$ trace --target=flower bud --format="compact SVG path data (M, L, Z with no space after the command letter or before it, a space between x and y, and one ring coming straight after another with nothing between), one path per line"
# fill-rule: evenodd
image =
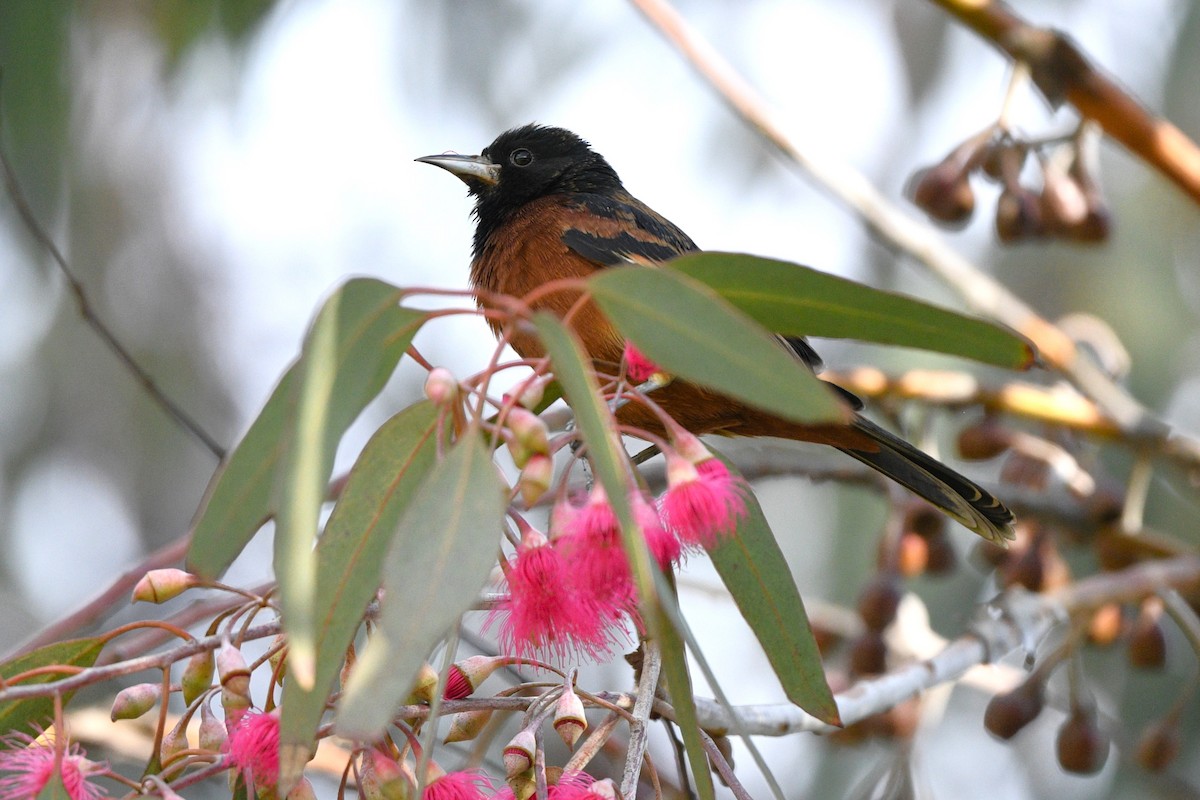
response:
M1145 729L1139 738L1136 751L1136 760L1141 767L1151 772L1161 772L1176 759L1180 751L1181 743L1178 718L1171 715L1163 719L1153 722Z
M1009 740L1039 715L1044 707L1044 684L1040 676L1035 674L1013 690L993 697L989 702L985 711L984 726L994 736L1002 740Z
M377 749L371 749L364 753L360 775L361 794L364 800L412 800L416 793L416 779L407 765L401 764L389 755Z
M569 748L573 748L578 739L588 727L583 703L570 686L566 686L557 704L553 720L553 726L560 737Z
M280 633L274 639L271 646L271 654L267 660L270 665L273 673L282 682L286 677L286 670L285 670L287 651L287 639L285 634Z
M171 761L172 757L189 748L185 724L182 720L180 723L165 733L162 740L160 752L161 762L166 763Z
M240 651L227 639L222 644L216 656L216 665L222 688L222 706L225 713L225 722L228 731L232 731L246 711L251 707L250 690L250 672L246 662Z
M473 740L491 719L494 713L494 709L485 708L455 713L452 717L449 728L443 743L449 744L457 742Z
M131 602L142 602L161 603L174 598L193 586L200 585L200 580L195 576L183 570L171 568L152 570L146 573L136 585L132 593Z
M545 388L551 379L546 376L534 376L524 381L516 387L518 392L515 396L509 393L504 394L503 398L506 403L510 400L527 409L534 409L543 401Z
M429 371L424 387L425 396L436 405L445 407L458 400L459 386L457 381L448 369L441 367L437 367Z
M215 668L213 652L205 650L197 653L189 658L181 676L181 683L182 693L185 704L189 705L211 687Z
M436 693L439 676L436 670L427 663L423 663L418 672L411 691L407 700L408 704L432 703Z
M505 746L503 750L503 760L508 778L512 779L531 769L535 761L536 740L533 732L526 727L517 733Z
M882 631L894 621L903 592L895 575L884 571L874 576L860 593L857 604L858 611L868 629L874 631Z
M1056 740L1057 759L1064 770L1071 773L1088 775L1098 773L1107 761L1110 747L1110 738L1097 724L1095 712L1089 709L1075 708L1060 728Z
M110 715L112 721L136 719L143 715L157 704L161 697L161 683L141 683L122 690L115 696Z
M518 488L525 506L530 509L549 489L553 479L554 466L552 458L547 455L535 454L528 459L520 474L518 481Z
M478 655L456 662L450 666L447 684L443 696L446 700L455 700L467 697L485 680L499 668L513 662L508 656L492 656Z
M218 719L206 700L201 706L201 717L198 740L201 749L213 752L221 752L227 737L227 731L222 721Z
M518 468L524 467L533 455L549 455L548 432L545 422L539 417L528 410L520 407L513 407L506 416L506 424L509 434L507 445L514 462Z

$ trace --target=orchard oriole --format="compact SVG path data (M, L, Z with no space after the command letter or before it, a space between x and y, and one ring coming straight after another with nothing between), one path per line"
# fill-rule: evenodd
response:
M524 297L547 282L563 278L583 278L602 268L631 262L658 263L699 248L682 230L628 193L613 168L581 138L562 128L528 125L502 133L479 156L435 155L416 159L445 169L464 181L475 200L476 225L470 278L481 306L498 294ZM829 385L849 405L847 424L799 425L694 384L676 380L652 393L653 400L690 432L745 436L771 436L831 445L902 484L984 538L999 543L1012 536L1012 513L989 493L945 465L856 413L863 405L852 393ZM572 314L571 326L594 362L614 373L623 358L625 340L590 301ZM620 422L661 434L662 425L649 409L631 402L617 411ZM577 303L578 293L556 292L546 294L534 304L563 317ZM511 345L524 358L536 358L544 354L537 338L520 330L511 333ZM821 367L820 358L804 339L788 337L780 340L814 371ZM498 334L501 323L490 322Z

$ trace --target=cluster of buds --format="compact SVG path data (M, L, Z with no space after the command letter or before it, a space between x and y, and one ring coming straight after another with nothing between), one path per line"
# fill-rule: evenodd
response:
M975 211L975 195L970 181L976 173L1000 184L1002 190L996 205L995 227L998 238L1005 243L1051 237L1090 244L1107 240L1111 229L1111 215L1096 177L1095 142L1084 130L1064 142L1052 153L1045 152L1050 143L1019 140L997 124L966 139L935 165L918 170L910 180L907 192L914 203L933 219L946 225L959 226L967 223ZM1021 178L1031 158L1041 172L1041 189L1031 189Z

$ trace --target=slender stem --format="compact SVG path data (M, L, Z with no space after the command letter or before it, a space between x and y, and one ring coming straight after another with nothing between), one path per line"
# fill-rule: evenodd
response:
M657 641L645 639L643 649L644 655L637 692L637 698L633 710L633 719L630 723L630 732L627 755L621 785L621 796L629 798L634 797L641 769L643 757L648 743L648 722L657 690L662 663L661 649Z

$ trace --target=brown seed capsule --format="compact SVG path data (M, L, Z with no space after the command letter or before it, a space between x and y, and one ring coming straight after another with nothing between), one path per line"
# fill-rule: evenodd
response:
M949 533L944 530L938 535L927 537L928 555L927 572L934 575L944 575L954 571L958 562L958 555Z
M1030 591L1035 592L1041 591L1044 585L1047 573L1045 560L1042 548L1036 543L1026 549L1007 565L1004 571L1004 581L1006 586L1019 585Z
M987 148L981 163L981 167L984 175L991 180L1011 185L1017 182L1029 151L1027 147L1014 141L1009 140L995 143Z
M1110 738L1098 725L1094 711L1076 708L1070 714L1058 731L1056 749L1058 761L1064 770L1071 773L1087 775L1098 773L1107 761L1110 747Z
M867 628L874 631L882 631L894 620L903 593L897 577L893 573L881 572L873 577L860 593L857 604L857 608Z
M1092 171L1085 166L1085 157L1083 152L1073 161L1068 173L1081 189L1086 203L1086 213L1084 219L1069 233L1072 239L1083 242L1098 242L1107 240L1111 232L1112 222L1111 213L1100 186Z
M1153 722L1146 727L1139 739L1136 751L1136 759L1139 765L1150 772L1161 772L1179 755L1181 745L1178 719L1172 716Z
M885 672L887 667L887 646L881 634L875 631L867 631L853 641L850 648L849 658L850 670L856 676L876 675Z
M907 193L915 204L935 220L954 226L960 226L969 221L976 205L968 174L944 162L935 166L920 170L912 175Z
M1037 238L1046 234L1037 196L1024 187L1006 187L998 199L995 222L996 233L1001 242L1012 243L1025 239Z
M1161 601L1151 598L1143 603L1131 628L1128 643L1128 655L1131 665L1139 668L1154 669L1163 667L1166 661L1166 636L1160 621L1162 610Z
M1070 231L1083 223L1087 217L1088 203L1081 188L1075 179L1053 160L1048 160L1043 163L1043 185L1040 201L1042 215L1048 232L1069 235Z
M1012 432L993 418L986 417L978 423L965 428L958 434L957 445L960 456L968 460L987 460L1003 454L1011 447L1013 439Z
M993 697L986 708L984 720L985 729L1001 740L1009 740L1039 715L1044 707L1044 683L1036 674L1011 691Z

